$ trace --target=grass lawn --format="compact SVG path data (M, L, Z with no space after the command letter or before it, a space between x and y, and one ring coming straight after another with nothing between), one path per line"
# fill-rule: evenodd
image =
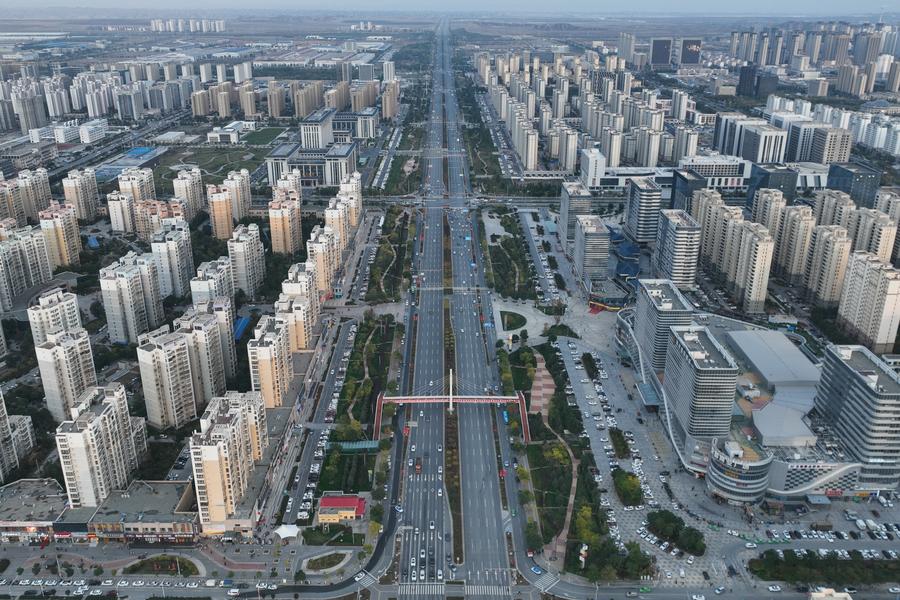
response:
M206 148L202 147L180 148L173 148L161 156L158 163L154 167L154 176L157 195L174 193L172 182L181 168L188 169L195 166L201 168L204 184L219 184L227 175L229 171L246 168L252 172L257 166L263 162L268 152L265 148L254 149L237 146L233 148Z
M353 534L349 527L341 525L331 525L326 532L321 525L317 527L304 529L302 535L304 542L308 545L318 545L339 546L362 545L364 538L364 534Z
M334 552L317 558L311 559L307 562L307 569L315 571L327 569L331 568L339 564L343 561L345 554L343 553Z
M179 557L167 555L161 555L142 560L123 569L123 573L128 574L177 574L180 572L181 576L191 576L198 575L198 570L196 566L192 561Z
M517 313L506 311L502 311L500 312L503 328L507 331L520 329L526 325L526 318Z
M243 140L246 143L252 145L264 145L269 144L279 135L284 131L284 128L276 127L266 127L250 133L245 136Z

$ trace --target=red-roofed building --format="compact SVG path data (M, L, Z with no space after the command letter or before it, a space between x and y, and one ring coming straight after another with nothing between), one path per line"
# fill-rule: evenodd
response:
M365 515L366 503L365 499L355 495L328 495L320 498L319 503L318 517L319 523L328 524L361 519Z

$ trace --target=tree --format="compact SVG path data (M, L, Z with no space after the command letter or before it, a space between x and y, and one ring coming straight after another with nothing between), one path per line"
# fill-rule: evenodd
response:
M519 504L523 506L530 503L534 500L533 494L528 490L520 489L518 492L518 500Z
M543 541L537 523L531 520L529 520L526 525L524 533L525 533L525 541L528 549L536 551L543 546Z

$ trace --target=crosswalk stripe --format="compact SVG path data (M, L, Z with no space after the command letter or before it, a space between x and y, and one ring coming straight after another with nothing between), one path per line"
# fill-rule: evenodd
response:
M431 595L444 596L444 583L401 583L399 587L399 595L402 596L421 597Z
M465 592L466 596L487 596L491 598L510 597L511 593L509 586L493 585L465 585Z
M545 592L555 585L559 580L557 576L550 572L546 572L536 580L534 584L541 592Z
M358 582L361 587L367 588L371 586L377 582L377 579L372 575L366 571L361 571L364 575L362 579Z

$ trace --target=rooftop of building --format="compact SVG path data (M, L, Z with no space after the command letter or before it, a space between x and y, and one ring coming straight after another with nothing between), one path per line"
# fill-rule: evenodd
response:
M699 225L695 219L687 212L680 209L665 209L659 212L661 215L665 216L667 220L679 227L690 227L699 229Z
M884 394L900 394L900 376L889 366L864 346L854 345L836 345L828 347L828 351L832 352L854 371L872 389Z
M590 197L592 192L579 180L567 180L562 183L564 192L570 197L583 196Z
M642 287L648 291L647 295L654 304L658 310L670 310L693 311L693 305L684 297L671 280L665 279L641 279L639 281Z
M731 343L744 355L751 364L771 385L782 385L816 384L820 377L820 371L785 334L778 331L766 330L744 330L742 331L731 331L726 334L726 342Z
M696 368L704 370L715 369L737 369L737 366L730 354L726 351L712 335L706 327L698 326L689 326L685 327L672 327L671 331L688 351Z
M192 498L192 484L184 481L152 481L134 480L125 491L113 491L97 509L91 521L98 522L142 522L190 523L197 520L197 513L181 509L187 492ZM188 497L186 504L193 504Z
M310 114L301 121L305 124L310 123L322 123L333 117L336 111L333 107L321 107Z
M253 468L246 491L236 506L236 518L246 518L250 517L263 489L267 485L268 473L274 462L281 457L281 446L278 442L282 437L285 429L289 424L292 407L266 409L266 423L270 442L263 452L263 457Z
M55 479L21 479L10 483L0 488L0 522L40 522L49 523L57 520L63 512L67 504L67 497L61 485Z

